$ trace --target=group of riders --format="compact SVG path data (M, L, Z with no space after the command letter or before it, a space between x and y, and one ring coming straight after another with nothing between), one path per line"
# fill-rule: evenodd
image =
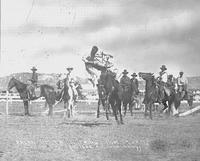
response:
M65 75L59 74L58 75L58 82L56 83L57 89L58 90L60 90L61 96L60 96L62 100L62 94L64 94L64 87L65 85L70 88L72 89L74 98L77 98L78 96L77 86L79 85L75 80L75 79L76 78L72 77L72 73L73 69L72 67L67 67L69 68L65 68L67 69L67 73ZM31 79L29 79L30 82L28 86L27 85L28 91L29 96L28 96L30 100L33 100L38 98L35 91L38 85L38 74L36 73L37 69L38 68L34 67L30 70L32 70L32 75Z
M98 47L97 46L93 46L89 56L83 59L87 73L89 74L88 80L92 83L94 87L97 85L101 84L101 77L105 71L108 71L112 73L114 78L118 81L121 88L123 91L131 90L133 99L138 97L139 91L139 86L138 82L137 75L136 73L132 73L131 78L128 75L129 72L125 69L120 75L121 77L119 81L118 71L114 66L111 60L113 57L112 55L106 54L103 52L99 53L98 51ZM161 65L160 70L156 79L159 83L159 101L161 102L166 92L165 87L169 88L173 88L175 90L180 93L182 99L183 99L187 91L187 84L188 84L187 80L184 76L184 72L182 71L179 72L179 76L175 79L172 74L168 74L166 65ZM57 89L60 89L62 94L63 87L64 88L63 84L65 84L70 88L71 88L75 97L79 96L78 95L76 88L76 83L75 79L72 75L73 69L72 67L68 67L67 69L66 67L67 72L64 76L61 74L58 75ZM30 99L35 99L36 97L35 90L37 86L38 82L38 74L36 73L37 69L34 67L30 70L32 70L32 75L31 79L29 79L31 83L28 87L29 95Z

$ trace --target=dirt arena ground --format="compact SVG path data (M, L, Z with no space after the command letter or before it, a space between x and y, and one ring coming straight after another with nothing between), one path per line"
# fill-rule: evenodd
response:
M124 119L124 125L117 125L113 117L111 116L109 121L106 121L105 115L101 114L98 120L95 115L96 104L86 105L88 104L79 104L77 108L77 112L74 118L63 120L63 113L55 114L53 118L49 118L45 116L41 116L40 112L45 110L43 107L44 103L32 103L30 109L32 116L28 117L22 116L23 110L22 104L13 102L12 104L9 104L9 116L0 115L0 160L11 161L200 161L200 113L184 117L167 117L164 115L159 115L154 113L154 119L144 118L143 113L135 113L133 117L131 117L129 112ZM2 113L5 109L5 103L0 102L0 109ZM187 105L182 105L180 109L182 111L188 110ZM63 108L60 104L55 110Z

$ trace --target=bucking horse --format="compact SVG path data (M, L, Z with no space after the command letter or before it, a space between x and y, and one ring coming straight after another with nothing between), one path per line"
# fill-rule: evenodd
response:
M101 100L98 101L102 101L102 105L104 106L106 113L106 117L108 121L109 119L109 106L111 106L113 113L117 122L123 124L123 122L121 110L121 101L120 97L119 90L120 89L118 81L115 78L112 72L108 70L107 70L103 72L102 73L100 77L100 82L98 85L98 90L99 96ZM98 103L97 116L98 118L99 116L99 104L101 103ZM120 116L120 122L119 122L118 117L118 113Z
M39 97L44 97L49 108L48 112L48 116L52 116L53 114L53 106L57 103L61 102L62 101L64 102L64 106L65 110L68 106L68 116L69 118L72 113L73 94L69 88L65 85L63 91L62 89L62 94L60 91L56 91L53 86L52 86L45 84L41 84L43 85L39 85L40 93L40 94L36 99L41 98ZM30 96L30 94L28 88L28 84L26 84L20 81L13 77L9 81L7 89L8 92L13 88L15 87L20 96L21 99L23 100L25 115L30 115L29 110L29 102L31 101ZM66 113L65 111L64 116L65 118Z

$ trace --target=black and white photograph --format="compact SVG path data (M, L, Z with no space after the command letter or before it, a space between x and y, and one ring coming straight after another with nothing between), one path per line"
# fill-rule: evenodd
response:
M65 0L0 0L1 16L0 75L0 161L200 161L200 1L195 0Z

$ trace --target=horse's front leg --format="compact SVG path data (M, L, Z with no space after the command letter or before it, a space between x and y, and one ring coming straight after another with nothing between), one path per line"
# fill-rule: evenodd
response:
M134 105L133 101L130 101L129 104L129 108L131 115L132 117L133 115L133 103Z
M69 104L70 112L70 114L73 118L74 114L74 109L73 100L70 99Z
M115 119L117 122L118 123L117 110L118 107L115 106L113 102L110 102L113 112Z
M24 105L25 115L30 116L29 109L29 104L28 100L25 100L23 101Z
M127 103L122 102L124 103L122 103L124 110L124 117L126 115L127 109Z
M120 121L122 125L123 123L122 115L121 108L121 100L117 102L117 111L119 111L120 117Z
M152 108L153 104L152 102L149 106L150 116L151 121L152 119Z
M51 116L52 118L53 114L53 105L51 104L49 104L49 109L48 116Z
M146 118L147 114L148 104L145 104L145 110L144 115Z
M101 100L99 98L98 102L97 111L97 118L99 118L99 112L100 114L99 107L100 109Z
M66 118L67 113L68 115L69 118L70 116L70 112L68 107L69 105L68 101L64 101L64 116L62 117Z
M108 112L109 110L108 111L109 108L109 104L111 104L113 103L110 98L109 96L108 96L105 102L105 109L106 115L106 119L109 120L109 117ZM113 105L111 105L111 106L112 106Z

